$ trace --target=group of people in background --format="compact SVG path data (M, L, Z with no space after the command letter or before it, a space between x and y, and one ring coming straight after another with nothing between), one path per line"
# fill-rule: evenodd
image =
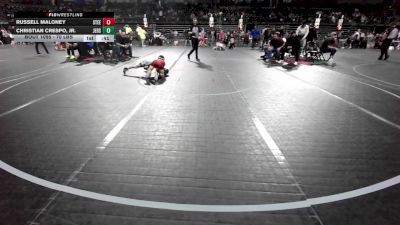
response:
M11 44L12 40L12 34L9 30L4 27L0 27L0 45L9 44Z
M317 34L315 27L309 26L305 20L295 31L287 32L277 30L273 30L271 34L266 27L262 34L263 38L262 44L265 54L260 57L267 61L273 60L278 63L284 63L284 55L289 51L296 61L294 63L296 66L302 53L306 58L310 52L329 53L328 64L333 63L333 59L339 47L341 47L339 43L342 37L342 33L333 32L319 40ZM400 22L390 27L381 35L376 40L375 47L381 49L381 54L378 59L381 60L387 60L389 56L388 54L388 50L394 40L400 40ZM358 28L353 34L349 34L344 43L350 48L358 47L359 48L367 48L368 43L372 41L370 32L367 36ZM253 37L253 41L257 42L260 34L255 27L250 33L258 38ZM253 42L252 47L257 46Z
M233 2L229 4L225 1L214 1L214 4L187 1L173 4L157 4L157 1L142 2L138 4L134 2L122 2L118 3L109 1L107 5L107 9L115 12L122 19L127 21L135 15L141 15L146 14L150 20L164 22L164 21L173 22L188 22L194 18L198 19L200 23L207 22L209 14L213 14L218 22L227 23L237 22L243 12L245 13L247 22L252 24L258 21L292 23L300 23L305 17L309 20L314 18L318 13L322 14L321 19L322 23L335 24L344 15L344 22L353 25L376 24L383 24L391 19L392 15L391 10L388 6L389 3L376 5L372 4L365 4L354 7L344 4L338 4L334 7L318 7L318 2L308 3L311 5L295 5L289 1L285 5L285 1L279 1L281 4L270 6L270 1L242 1L241 3Z
M267 28L264 29L262 35L263 36L262 47L264 50L264 54L260 58L271 63L271 61L284 65L288 63L284 61L286 54L292 55L294 59L293 65L298 65L301 55L306 56L309 51L318 51L322 53L331 53L327 61L333 61L333 58L336 53L337 46L334 33L327 37L325 37L321 44L319 43L316 28L307 24L307 21L303 21L301 25L299 25L295 31L286 32L282 30L270 30ZM258 34L253 29L252 33ZM252 47L256 46L253 42Z
M400 28L398 23L390 27L383 34L375 34L371 32L366 33L360 29L355 30L354 33L347 31L345 38L342 31L333 32L326 36L322 37L318 34L318 30L311 24L304 21L298 26L296 30L290 31L285 30L284 27L272 27L266 26L261 30L256 26L249 30L232 30L228 31L221 29L206 27L208 26L200 27L195 19L193 24L189 30L185 31L183 35L186 37L185 44L189 43L192 45L192 49L188 55L189 60L193 52L197 61L199 60L198 51L199 46L211 46L216 50L235 49L238 45L264 49L264 54L261 58L266 60L277 59L277 62L283 62L285 54L290 53L295 60L296 65L302 55L306 54L307 49L311 47L317 47L319 52L326 53L330 53L329 60L333 60L338 48L365 48L374 42L373 47L381 49L381 54L378 60L385 60L389 57L388 50L394 40L399 39L399 32ZM115 61L125 60L133 57L132 42L137 39L142 47L146 47L146 41L150 42L157 36L164 36L159 32L149 33L138 23L134 29L127 24L120 30L116 33L114 43L93 43L89 42L85 43L56 43L56 49L63 49L67 50L67 58L71 60L76 60L75 51L77 50L79 54L79 58L91 57L92 56L109 58ZM11 38L6 29L2 28L0 33L2 42L10 42ZM36 54L41 54L40 49L40 45L48 53L45 43L35 43ZM178 30L171 31L173 42L178 44Z
M198 51L199 46L214 46L214 50L234 49L240 40L244 46L250 44L252 48L260 47L264 50L264 54L261 58L265 60L277 59L277 63L284 63L284 55L290 53L294 59L294 64L297 64L301 55L305 55L310 47L317 47L318 51L325 53L330 53L328 60L333 60L338 48L343 47L339 45L342 37L341 31L340 33L333 32L326 36L322 39L318 39L317 30L311 25L304 21L299 25L295 31L287 32L281 29L271 29L267 26L261 31L256 27L246 32L242 31L228 31L213 29L207 30L197 24L195 19L193 24L186 34L186 41L192 45L192 49L188 55L188 60L194 52L196 60L199 60ZM65 43L69 59L75 59L75 50L78 50L80 57L90 56L92 50L96 56L106 56L107 49L111 58L117 61L123 59L132 58L132 42L134 38L139 40L142 47L146 46L145 41L148 37L147 31L137 24L135 31L128 25L126 25L116 34L114 43ZM375 44L381 49L381 53L380 60L388 58L388 50L393 40L399 39L399 22L396 25L391 27L383 34L380 37ZM366 34L358 28L353 34L349 33L344 45L350 48L358 47L362 48L366 48L368 41L371 41L370 34ZM46 46L42 43L36 43L36 50L39 55L40 53L37 47L41 44L47 53Z
M381 53L379 57L378 56L378 60L382 60L382 59L386 60L389 58L388 51L389 48L394 39L399 39L400 35L400 22L399 22L394 26L389 28L385 33L382 39L381 49Z
M104 43L88 42L82 43L73 42L59 43L64 46L61 49L65 48L67 51L67 55L66 57L70 60L76 60L75 51L76 49L79 55L79 59L83 59L94 56L108 58L116 62L122 60L133 58L132 42L135 37L139 39L142 47L146 47L145 43L147 31L138 24L134 30L127 24L120 30L115 34L115 39L114 43ZM92 51L95 54L91 54Z

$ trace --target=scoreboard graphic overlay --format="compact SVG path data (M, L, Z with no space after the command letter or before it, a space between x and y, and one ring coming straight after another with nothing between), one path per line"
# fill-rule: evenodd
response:
M115 21L113 12L14 12L15 24L14 40L17 42L114 42L114 35L115 31L114 27Z

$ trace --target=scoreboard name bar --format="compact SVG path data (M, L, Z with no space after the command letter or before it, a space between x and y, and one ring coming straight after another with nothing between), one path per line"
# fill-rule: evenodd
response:
M16 27L15 30L14 34L114 34L114 27L112 26L82 26L66 27L62 27L58 26L56 27L48 26L42 27L44 26L38 27L29 27L23 26L25 27Z
M14 35L14 40L17 42L114 42L114 35Z
M69 26L113 26L114 24L114 19L112 18L79 18L54 19L44 18L33 18L35 19L29 18L17 18L19 19L15 19L15 25L22 27L20 26L48 25Z
M19 18L110 18L114 17L114 13L112 12L15 12L14 14L14 18L18 19Z

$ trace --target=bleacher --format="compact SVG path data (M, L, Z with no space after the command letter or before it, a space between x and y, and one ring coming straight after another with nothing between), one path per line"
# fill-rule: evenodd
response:
M163 33L163 34L172 32L173 31L178 31L178 39L185 39L185 34L190 28L191 24L168 24L164 23L162 24L150 24L146 30L150 33L156 31ZM257 24L258 28L261 30L267 25L271 29L281 29L282 26L285 31L294 31L298 28L298 24L285 24L277 23L275 24ZM331 24L321 24L318 30L319 37L322 38L333 32L337 31L335 25ZM367 31L371 30L371 26L365 26L359 27L348 25L343 25L342 30L342 35L346 36L351 34L355 32L359 28L363 30L363 31ZM225 31L237 31L237 24L224 24L222 25L215 25L215 30L220 30L221 28ZM211 29L208 24L199 24L200 27L205 28L207 32ZM124 24L116 24L118 29L122 28ZM130 25L135 29L135 23Z
M178 39L184 39L185 37L185 33L190 29L191 25L187 24L150 24L148 28L144 29L149 33L156 31L160 32L164 34L166 33L170 33L172 31L178 31ZM230 31L237 30L237 25L233 24L225 24L223 25L216 25L215 28L216 30L220 30L221 28L226 31ZM203 28L207 31L211 30L208 24L199 24L199 26ZM116 24L116 30L122 29L122 27L126 24ZM135 30L136 29L134 24L130 26Z

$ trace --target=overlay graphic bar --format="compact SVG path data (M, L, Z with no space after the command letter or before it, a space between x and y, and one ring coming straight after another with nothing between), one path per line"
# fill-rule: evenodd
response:
M21 34L56 34L54 35L61 34L72 34L70 35L77 34L103 34L103 27L101 26L76 26L72 27L50 26L35 26L29 27L23 26L25 27L16 27L15 30L14 34L18 35Z
M43 34L27 34L25 35L14 35L14 40L17 42L114 42L114 35L82 35L84 34L78 35L65 35Z
M18 19L19 18L107 18L105 17L113 18L114 16L114 12L32 12L27 11L25 12L15 12L14 14L14 18Z
M106 21L102 18L16 18L14 24L14 25L18 27L29 26L113 26L114 24L114 19L110 17L110 21L106 24L105 23Z

